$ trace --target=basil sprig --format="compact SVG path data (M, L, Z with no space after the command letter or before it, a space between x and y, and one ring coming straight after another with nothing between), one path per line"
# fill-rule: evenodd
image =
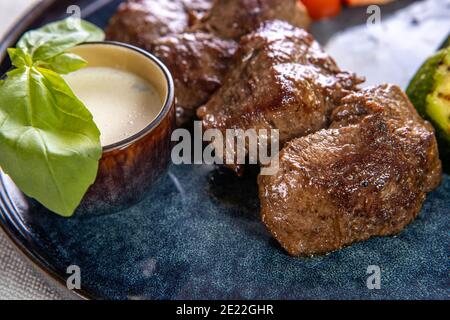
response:
M0 82L0 166L24 193L37 200L53 212L67 217L72 215L89 187L95 180L102 151L100 140L100 134L91 114L81 101L77 98L60 74L67 74L83 67L87 64L82 58L66 51L78 44L89 41L101 41L105 38L103 31L88 22L73 18L68 18L45 26L40 29L28 32L21 38L16 47L8 50L14 69L7 73L6 79Z

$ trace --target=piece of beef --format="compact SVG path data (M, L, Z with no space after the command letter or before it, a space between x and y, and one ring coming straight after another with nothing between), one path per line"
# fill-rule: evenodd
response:
M258 180L262 219L272 234L291 255L307 255L322 254L371 237L397 234L418 215L427 193L437 187L441 178L441 168L435 136L432 126L421 119L403 92L396 86L384 85L366 89L348 96L343 101L343 105L333 112L331 128L289 142L280 154L280 170L274 176L260 176Z
M122 3L119 7L117 12L111 19L106 32L107 39L129 43L151 51L154 42L163 36L184 33L193 25L197 24L210 9L212 4L212 0L129 0Z
M211 9L202 21L202 27L223 38L230 38L239 40L243 36L255 30L260 26L262 22L272 20L281 20L286 21L295 26L300 27L308 27L310 20L306 10L300 1L294 0L215 0Z
M173 77L176 90L177 104L177 117L179 126L195 116L195 111L198 106L206 102L213 93L220 87L223 76L227 71L229 64L237 49L237 43L233 40L225 40L217 37L209 33L199 31L191 33L185 33L177 35L170 35L159 39L154 46L152 52L166 64L170 70Z
M293 138L307 135L325 127L329 124L329 117L333 109L340 104L343 97L353 91L362 80L354 74L342 71L331 57L327 55L308 32L281 21L269 21L255 32L243 38L231 69L222 86L205 105L198 109L197 114L203 121L205 129L220 129L225 134L226 129L279 129L280 143L283 144Z

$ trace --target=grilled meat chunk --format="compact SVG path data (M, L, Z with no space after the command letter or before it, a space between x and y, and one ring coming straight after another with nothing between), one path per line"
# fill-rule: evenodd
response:
M325 253L374 236L392 235L398 233L418 215L427 193L437 187L441 178L441 166L433 128L420 118L404 93L396 86L385 85L366 89L343 98L343 105L333 112L331 128L289 142L280 154L280 170L274 176L260 176L258 180L262 219L272 234L291 255L311 255Z
M199 31L191 33L187 33L176 35L170 35L159 39L153 49L153 53L163 61L169 68L173 76L176 89L178 111L178 119L180 124L185 122L195 116L195 109L201 104L205 103L214 92L220 87L223 76L227 71L229 64L237 49L237 43L233 40L226 40L216 37L209 33Z
M210 11L205 17L202 22L202 27L219 36L225 38L231 38L239 40L243 36L257 29L263 21L280 20L286 21L295 26L300 27L305 27L309 25L310 20L303 5L299 1L285 0L216 0Z
M226 129L234 128L241 129L279 129L280 143L283 144L293 138L310 134L329 125L329 117L333 109L340 104L343 97L353 91L362 80L354 74L342 71L331 57L327 55L308 32L281 21L269 21L255 32L243 38L230 71L221 87L206 104L197 110L197 114L206 129L219 129L225 133Z
M174 77L177 98L178 120L179 124L190 118L198 107L206 102L210 97L221 85L237 47L237 42L242 35L254 30L260 22L269 19L283 19L299 27L306 27L308 23L306 11L296 0L233 0L229 1L195 0L129 0L120 6L117 14L113 17L107 30L107 39L131 43L153 53L165 63Z
M119 41L135 45L145 49L151 51L153 45L160 37L173 34L179 34L187 31L193 25L197 24L202 18L204 14L210 10L212 4L212 0L128 0L120 5L116 14L111 20L106 32L108 39Z

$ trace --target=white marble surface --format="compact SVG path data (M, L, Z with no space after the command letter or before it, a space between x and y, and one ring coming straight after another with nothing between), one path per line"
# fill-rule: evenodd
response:
M450 0L423 0L415 3L405 8L401 11L386 19L382 18L382 23L369 29L365 25L357 26L336 34L330 39L326 46L326 50L339 64L342 68L353 71L362 76L366 77L366 85L374 85L387 82L399 85L405 90L410 80L426 58L433 54L448 34L450 29ZM406 34L410 36L404 41L398 41ZM416 24L411 24L412 18L416 20ZM382 50L387 46L390 50ZM355 38L361 39L355 43ZM391 55L395 51L395 56ZM384 66L381 70L380 65Z
M0 230L0 299L56 299L60 299L59 295L50 288L28 264L21 255L14 249L9 241L4 234ZM39 1L37 0L0 0L0 38L4 36L8 31L10 27L15 21L19 17L32 5Z

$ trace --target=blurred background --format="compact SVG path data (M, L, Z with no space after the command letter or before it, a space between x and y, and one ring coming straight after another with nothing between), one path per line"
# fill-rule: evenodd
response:
M2 0L0 3L0 37L3 37L12 24L17 18L17 17L21 15L25 12L27 8L34 4L40 0Z

